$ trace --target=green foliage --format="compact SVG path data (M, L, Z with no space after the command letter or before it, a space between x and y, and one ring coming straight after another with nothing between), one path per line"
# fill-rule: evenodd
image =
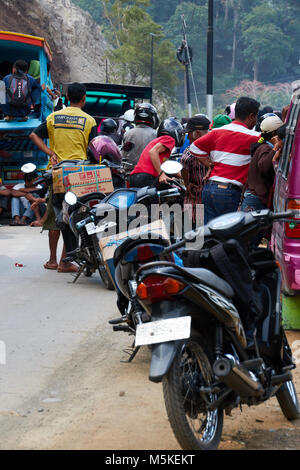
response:
M200 109L205 108L206 83L206 49L208 0L81 0L72 0L78 5L90 12L95 20L102 26L111 48L109 52L110 65L110 77L117 81L140 84L149 84L150 78L151 48L151 38L150 33L154 33L154 56L153 79L154 90L170 97L175 92L182 108L184 100L183 73L185 68L176 60L176 51L183 39L182 20L183 14L187 27L186 31L188 42L193 50L192 70ZM225 94L226 90L238 88L240 82L248 82L255 79L266 86L278 83L277 89L282 89L280 84L298 79L300 71L298 45L300 41L300 0L215 0L214 5L214 86L216 107L222 107L231 97ZM273 87L270 92L270 98L279 105L286 98ZM195 102L192 84L190 82L193 107Z
M107 22L106 27L106 34L113 48L107 53L112 65L114 80L136 85L149 85L152 48L152 40L153 42L153 86L163 93L173 96L176 83L178 66L175 56L175 51L170 41L166 41L162 26L155 22L143 7L148 6L148 0L136 0L132 1L124 0L115 0L112 4L107 0L103 0L104 14Z

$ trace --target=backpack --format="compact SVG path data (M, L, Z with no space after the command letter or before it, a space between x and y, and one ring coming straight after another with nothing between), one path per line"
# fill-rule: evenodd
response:
M210 270L223 279L228 282L234 291L235 304L239 311L243 324L246 328L258 319L263 314L261 299L256 284L252 278L251 269L240 245L237 240L231 239L212 247L202 250L198 252L194 250L184 250L180 255L186 267L202 267Z
M30 84L29 79L27 75L19 72L20 73L12 74L9 80L9 84L7 89L8 103L16 107L23 107L30 106L31 102L32 102L30 92Z

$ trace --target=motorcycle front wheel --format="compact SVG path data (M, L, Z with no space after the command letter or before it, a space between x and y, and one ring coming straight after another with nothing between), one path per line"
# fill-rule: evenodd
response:
M276 397L280 406L282 412L287 420L294 420L300 418L300 408L298 399L296 391L294 384L292 380L291 380L284 383L279 389L276 394Z
M98 270L102 281L107 290L115 290L114 285L110 278L110 277L105 267L103 258L100 249L98 249L97 252L98 266Z
M223 409L219 408L212 411L208 409L208 404L214 401L216 398L215 394L205 392L199 389L209 387L213 381L213 374L208 352L201 338L197 336L193 336L179 345L175 358L168 373L163 379L163 387L164 399L168 417L170 423L174 434L178 442L183 450L216 450L220 441L223 428Z

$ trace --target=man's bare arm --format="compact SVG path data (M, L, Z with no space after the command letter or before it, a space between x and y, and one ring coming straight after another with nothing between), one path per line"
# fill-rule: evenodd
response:
M44 140L39 137L38 135L33 132L29 135L29 136L36 146L50 157L52 166L56 165L58 162L59 161L57 155L45 144Z

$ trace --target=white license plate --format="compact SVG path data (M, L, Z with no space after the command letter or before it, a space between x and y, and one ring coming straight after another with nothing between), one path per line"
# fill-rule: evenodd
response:
M190 337L191 323L191 316L186 316L184 317L174 318L170 319L155 321L137 325L135 341L135 346L147 345L152 344L188 338Z
M89 235L96 233L97 227L94 223L95 222L91 222L85 225L86 230Z
M95 225L94 222L92 222L85 225L86 229L86 230L89 235L102 232L109 229L109 228L114 227L117 225L115 222L108 222L102 225L98 226Z

